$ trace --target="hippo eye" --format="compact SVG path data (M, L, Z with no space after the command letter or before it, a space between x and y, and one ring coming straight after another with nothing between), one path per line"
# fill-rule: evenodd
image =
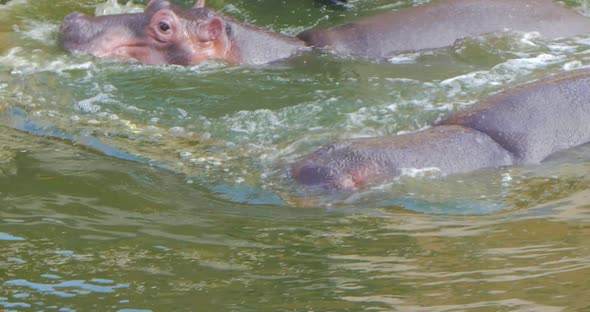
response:
M160 23L159 24L159 29L164 32L168 31L170 28L170 27L167 23L163 22L162 22Z

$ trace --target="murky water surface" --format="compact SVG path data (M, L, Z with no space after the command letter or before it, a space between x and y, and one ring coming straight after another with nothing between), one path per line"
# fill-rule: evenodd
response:
M550 42L533 34L492 35L459 41L448 49L396 56L385 64L339 58L312 52L272 66L250 68L211 63L187 68L148 66L70 55L56 47L57 27L64 16L73 11L101 14L141 9L146 2L123 6L92 0L25 1L0 1L0 235L0 308L9 311L585 311L590 309L590 147L585 146L558 154L539 166L485 170L465 175L442 177L413 173L377 187L352 194L326 194L298 186L289 178L288 163L334 139L387 135L419 130L444 115L518 83L590 65L590 36ZM420 0L356 0L341 8L314 1L263 0L209 1L211 6L237 18L290 35L313 26L329 27L358 17L428 2ZM586 3L569 1L568 6L583 11Z

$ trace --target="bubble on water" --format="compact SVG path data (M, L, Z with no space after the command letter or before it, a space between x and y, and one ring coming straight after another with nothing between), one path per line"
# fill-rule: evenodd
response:
M169 134L174 137L184 137L188 134L187 133L184 127L181 127L177 126L169 129Z
M102 106L99 104L108 103L113 103L117 102L112 99L111 95L104 93L100 93L90 98L79 101L76 105L77 109L83 112L90 113L96 113L102 109Z

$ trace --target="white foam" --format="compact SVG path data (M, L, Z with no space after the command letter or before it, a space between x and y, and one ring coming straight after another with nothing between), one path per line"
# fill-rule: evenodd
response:
M538 32L527 32L522 35L520 39L520 43L530 46L539 46L533 41L542 38L541 34Z
M54 72L60 74L65 75L65 72L72 70L88 70L95 67L91 61L78 63L72 61L71 57L58 57L51 60L46 60L43 53L32 51L28 51L20 47L14 47L8 51L6 55L0 57L0 63L10 65L11 69L11 74L20 75L29 75L41 72Z
M555 44L551 44L547 46L552 52L557 53L572 53L576 52L577 48L576 46L564 44L565 43L557 43Z
M424 54L420 52L416 52L418 53L412 53L400 54L392 57L388 59L388 62L394 64L414 64L416 63L418 58Z
M564 64L562 67L564 70L569 71L582 68L584 67L583 63L580 61L576 60Z
M81 111L87 113L94 113L99 112L102 108L101 103L115 103L110 94L100 93L92 97L80 101L76 104L76 108Z
M96 16L107 15L123 14L128 13L136 13L143 12L144 8L141 6L135 5L132 0L128 1L125 5L118 4L117 0L108 0L104 3L96 5L95 14Z
M555 55L543 53L534 57L513 59L508 60L495 66L490 71L477 71L443 80L440 85L448 88L448 96L453 97L459 95L463 95L469 92L473 92L491 86L497 86L511 82L535 70L550 66L566 60L566 56L562 55Z
M492 68L492 70L499 71L503 69L513 72L521 70L529 70L538 69L550 65L555 64L565 59L565 56L561 55L553 55L544 53L534 57L526 58L512 59L500 64L499 64Z
M503 188L504 187L508 187L512 184L513 178L510 173L503 173L502 176L502 180L501 180Z
M442 174L440 168L434 167L427 167L423 168L400 168L400 176L415 178L426 177L436 177L441 175Z
M18 28L14 31L20 33L24 37L35 41L40 42L46 45L51 46L55 45L55 39L58 28L59 27L55 24L33 20L27 20L24 22L24 26L16 27ZM22 28L28 29L23 31Z

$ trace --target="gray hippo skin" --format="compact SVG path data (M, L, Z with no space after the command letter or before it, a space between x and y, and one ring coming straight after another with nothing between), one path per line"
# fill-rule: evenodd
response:
M590 30L590 20L570 9L551 0L445 0L431 3L362 19L356 22L323 30L319 29L306 30L296 36L311 46L327 49L341 55L369 58L386 58L400 53L451 46L459 39L478 36L489 33L506 31L537 32L550 39L569 37L586 33Z
M321 186L331 190L353 190L366 186L390 181L405 169L413 168L417 169L436 168L442 174L469 172L482 168L515 165L536 164L555 152L590 142L590 70L581 70L530 83L499 93L473 105L468 109L451 115L428 130L396 136L347 140L326 145L292 165L292 176L301 184Z
M146 64L169 64L186 65L197 64L206 60L215 60L236 64L259 65L287 58L311 46L330 49L340 54L372 58L383 58L401 52L450 46L458 39L506 30L525 31L537 31L548 38L569 37L590 31L590 20L565 7L550 0L446 0L371 17L349 24L325 30L310 30L299 34L297 38L274 33L249 24L239 22L205 7L205 0L198 0L194 8L182 9L164 0L151 0L143 13L127 14L92 17L74 12L65 18L60 28L59 44L66 50L102 57L133 59Z
M305 45L299 39L271 32L249 24L241 23L206 8L204 0L198 0L193 8L183 9L164 0L150 0L143 13L112 15L92 17L77 13L73 13L65 17L60 28L59 43L65 50L89 54L99 57L106 57L126 59L133 59L146 64L169 64L186 65L197 64L205 60L218 60L223 62L256 65L287 58L300 50L305 49Z

